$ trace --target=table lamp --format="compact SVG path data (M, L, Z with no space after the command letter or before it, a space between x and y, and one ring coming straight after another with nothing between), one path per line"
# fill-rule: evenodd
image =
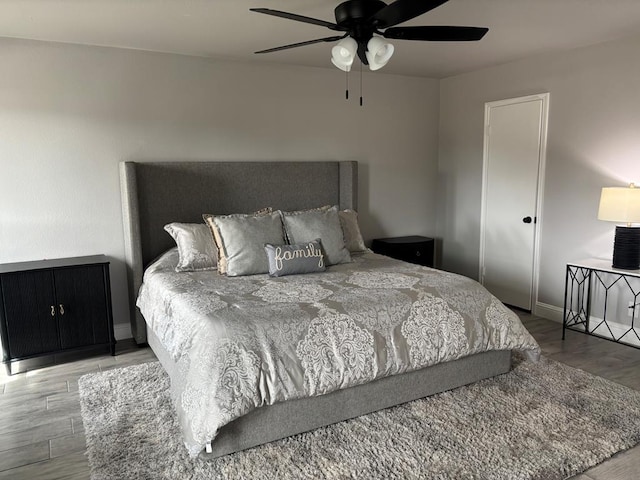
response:
M640 226L632 226L633 223L640 223L640 188L636 188L632 182L628 187L608 187L602 188L598 214L598 219L619 223L625 223L627 226L616 225L612 267L622 269L640 269Z

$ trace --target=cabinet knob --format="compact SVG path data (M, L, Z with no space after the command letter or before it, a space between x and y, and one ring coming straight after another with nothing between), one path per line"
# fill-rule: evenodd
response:
M52 317L55 317L55 306L53 305L51 305L51 312L50 312Z
M65 313L64 307L62 303L61 305L60 303L59 308L60 315L64 315Z
M416 256L419 257L421 256L421 252L420 251L416 251Z

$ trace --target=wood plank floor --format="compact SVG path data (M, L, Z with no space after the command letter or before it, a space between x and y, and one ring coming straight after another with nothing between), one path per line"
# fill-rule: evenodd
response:
M77 379L83 374L156 360L150 348L138 348L130 340L117 343L116 356L107 355L44 368L8 377L4 365L0 378L0 479L25 480L51 480L55 479L76 480L86 480L90 477L88 463L85 455L86 445L80 410Z
M102 356L41 369L9 377L4 369L0 373L0 479L25 480L85 480L89 478L89 469L85 453L85 440L76 381L82 374L150 361L156 358L148 347L140 349L129 342L119 342L116 357ZM519 312L520 317L542 347L545 355L556 360L631 387L640 390L640 350L574 332L568 332L566 342L561 341L561 324ZM628 451L620 453L611 459L574 478L574 480L634 480L640 477L640 445Z

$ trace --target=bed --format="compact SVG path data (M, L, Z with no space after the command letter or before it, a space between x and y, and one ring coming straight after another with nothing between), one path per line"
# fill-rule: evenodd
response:
M354 255L352 262L329 267L326 272L273 279L266 274L230 278L211 272L175 273L177 258L174 241L162 229L171 222L202 222L202 213L224 214L257 211L266 206L285 211L309 209L324 205L337 205L341 209L357 209L357 162L203 162L121 163L120 169L132 331L137 344L149 344L171 379L172 395L190 455L197 456L204 450L217 457L508 372L513 349L536 358L539 348L515 315L473 280L366 252ZM370 324L361 314L379 298L386 325ZM255 379L245 379L238 369L218 371L227 361L254 371ZM328 356L337 356L338 373L317 367ZM222 384L231 385L229 392L218 393ZM233 396L233 408L223 403ZM461 344L454 351L448 344ZM451 330L445 323L459 325ZM327 349L326 338L334 342ZM426 351L436 352L427 359ZM481 316L484 323L472 319Z

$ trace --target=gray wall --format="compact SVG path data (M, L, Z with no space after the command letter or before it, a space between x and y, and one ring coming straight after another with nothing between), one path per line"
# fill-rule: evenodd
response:
M610 257L614 226L596 219L600 187L640 180L640 113L638 92L640 39L636 38L530 59L443 80L390 76L380 72L364 75L365 108L344 100L344 74L333 69L258 66L174 55L24 41L0 40L0 57L4 65L0 83L0 263L105 252L111 258L115 322L126 325L127 307L117 162L124 160L358 160L361 166L360 201L363 233L368 239L383 235L423 234L440 236L443 267L477 278L478 262L484 102L542 92L551 92L547 169L542 227L540 302L561 307L565 262L586 257Z
M344 100L344 74L332 67L324 69L260 66L167 54L1 39L2 74L0 78L0 263L103 253L111 257L114 315L121 337L128 323L118 166L119 161L208 160L354 160L360 161L360 206L363 234L368 239L382 235L435 234L439 84L437 80L391 76L379 72L364 75L365 107L357 106L357 89L352 89L352 101ZM358 86L355 73L350 84Z
M446 79L441 82L439 158L439 194L437 232L442 239L441 255L444 268L477 278L479 261L480 209L482 180L484 103L536 93L550 92L548 143L542 223L539 298L539 311L553 316L563 304L564 275L566 262L591 257L611 257L614 225L596 220L601 186L624 186L633 181L640 184L640 55L640 37L525 60Z

